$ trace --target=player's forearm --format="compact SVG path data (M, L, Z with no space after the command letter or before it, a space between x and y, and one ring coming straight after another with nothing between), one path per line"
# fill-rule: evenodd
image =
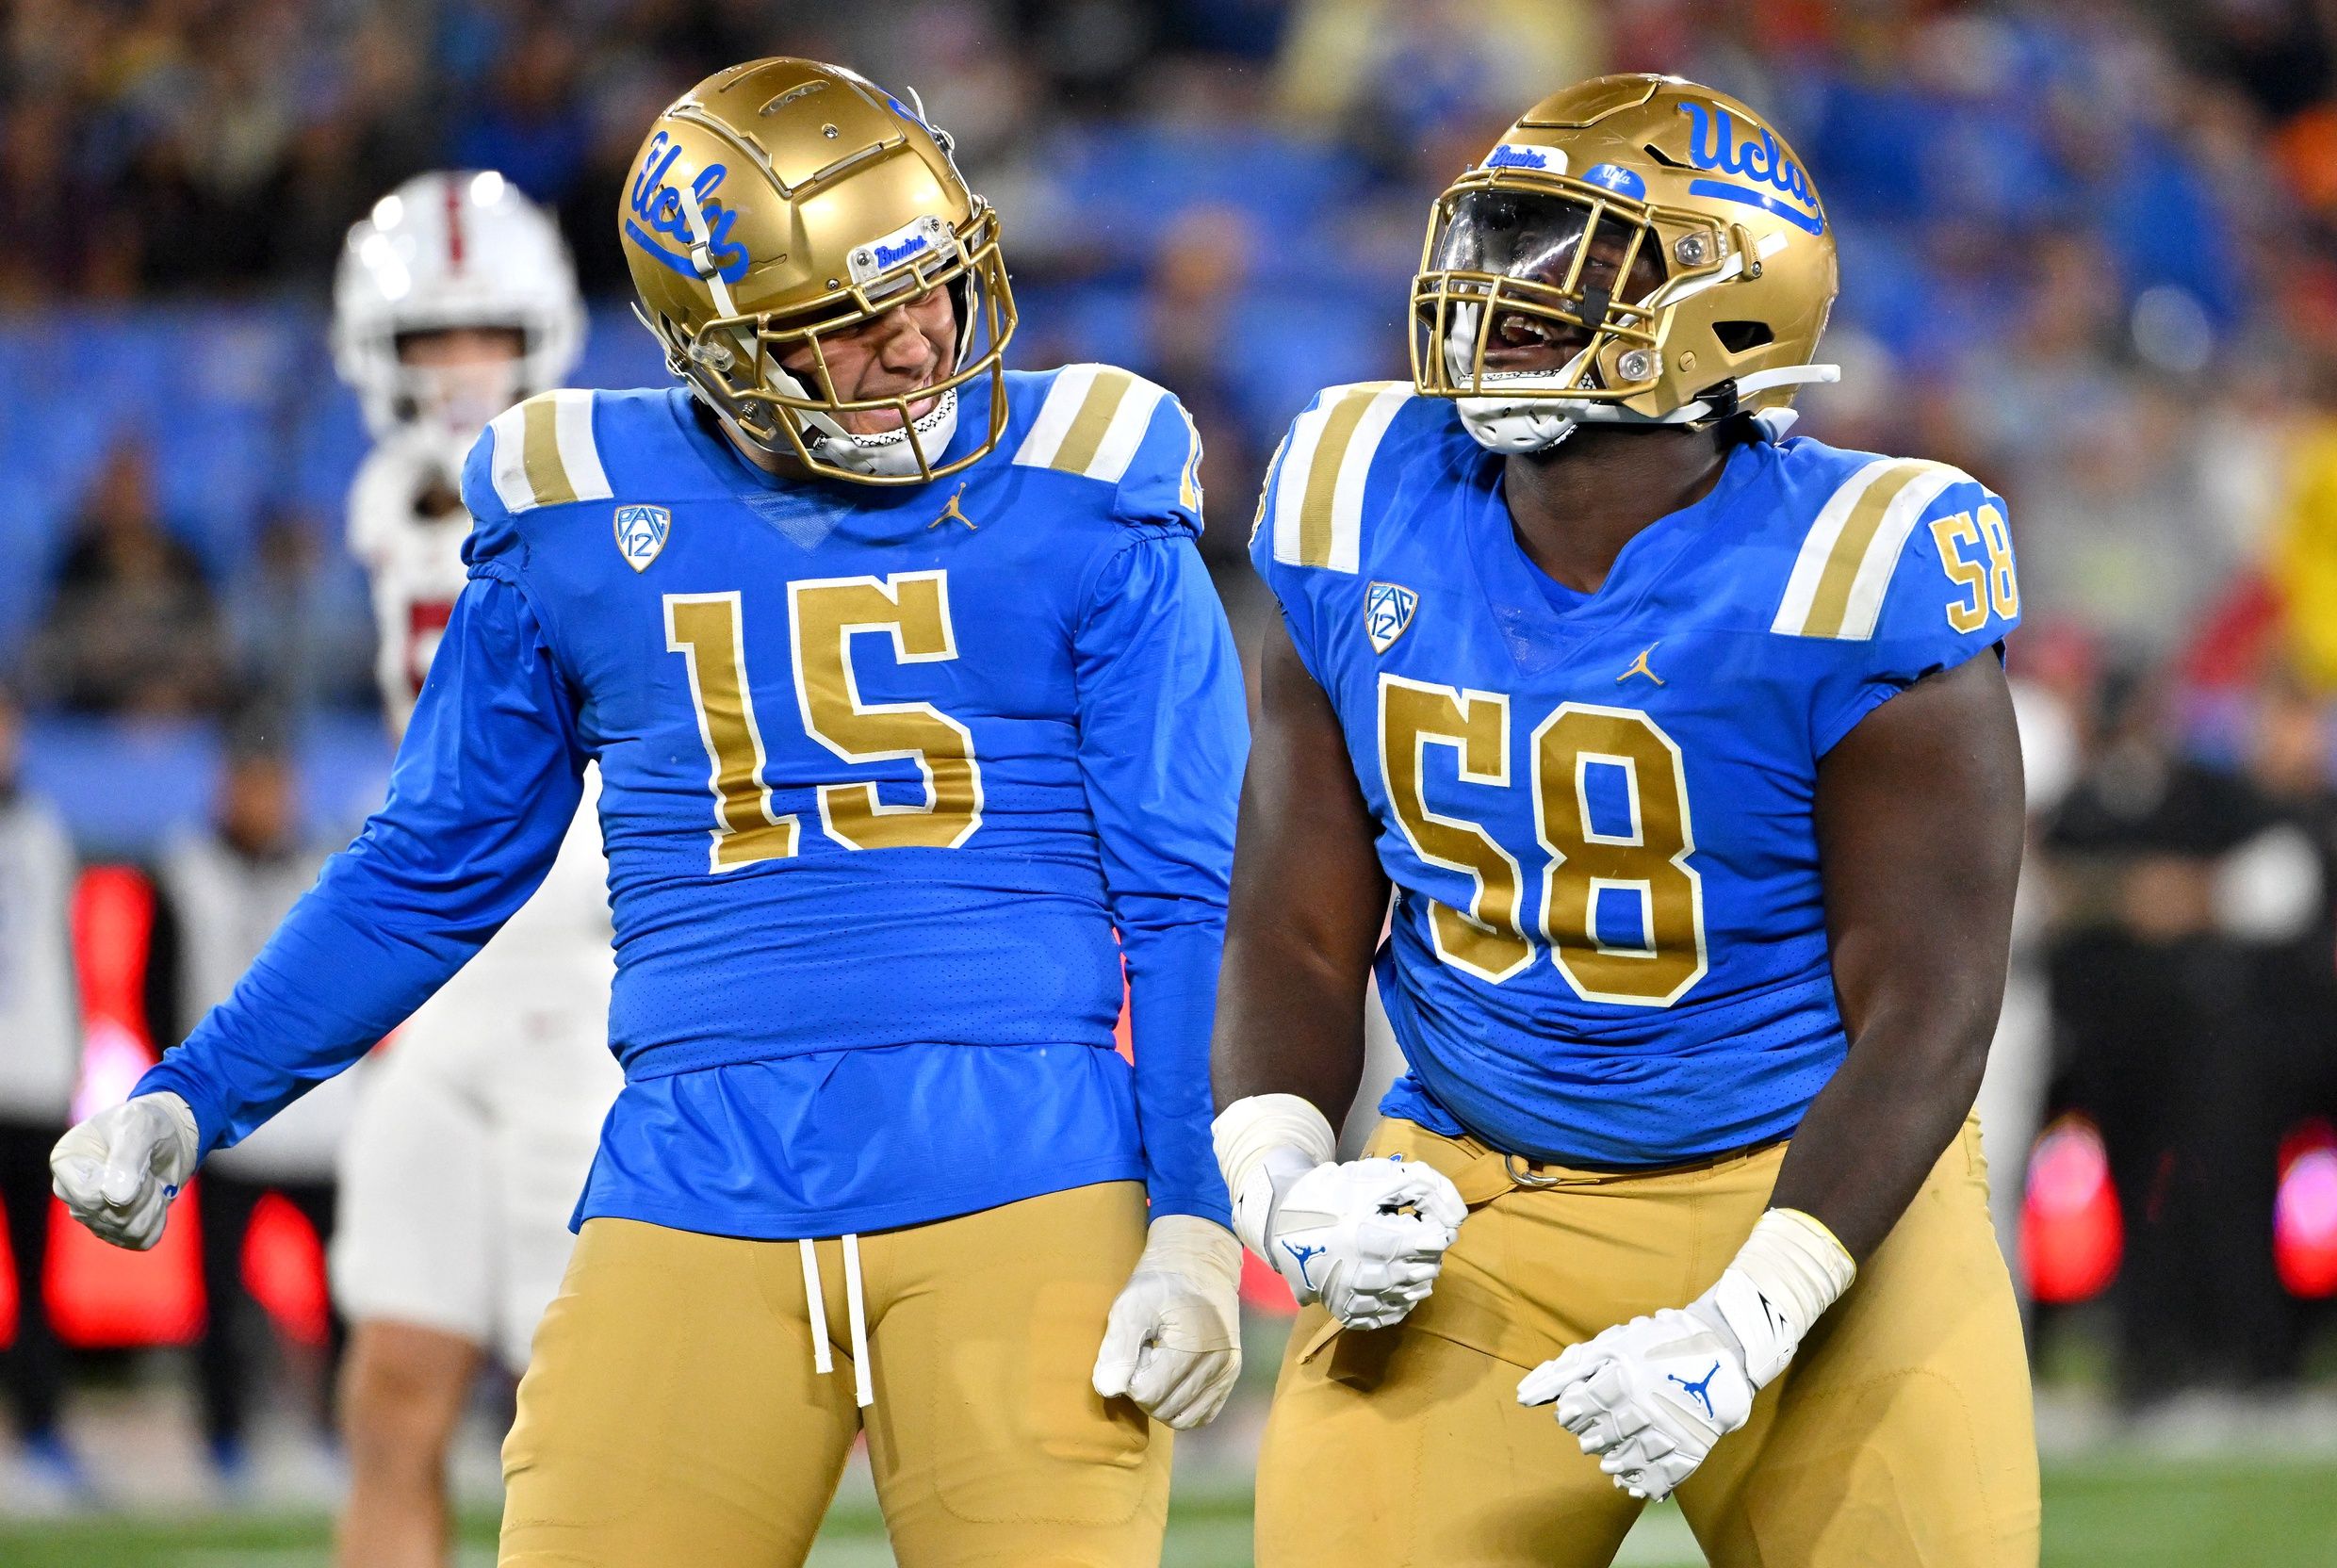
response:
M1772 1196L1772 1206L1806 1212L1827 1227L1855 1260L1863 1264L1912 1202L1927 1175L1963 1126L1977 1095L2001 995L1965 987L1955 998L1935 998L1929 1006L1909 1003L1871 1019L1854 1043L1843 1066L1816 1099L1791 1140Z
M227 999L200 1021L187 1039L141 1079L135 1093L168 1090L183 1097L196 1117L199 1153L238 1141L310 1087L352 1065L461 966L482 942L449 932L402 933L351 893L351 883L365 878L337 862L318 889L301 902Z
M1374 823L1355 780L1336 715L1278 618L1268 624L1261 655L1263 711L1242 792L1225 958L1213 1052L1213 1077L1219 1108L1252 1095L1288 1093L1310 1100L1335 1128L1350 1106L1363 1074L1365 1003L1374 952L1385 923L1390 885L1376 854Z
M1844 1063L1805 1117L1782 1168L1773 1202L1817 1217L1855 1259L1863 1260L1890 1230L1971 1108L2007 981L2012 905L2024 836L2018 738L2001 665L1986 654L1918 682L1866 716L1820 764L1817 814L1835 986L1850 1044Z
M1368 964L1331 951L1290 929L1276 929L1266 920L1246 924L1236 916L1228 942L1212 1051L1212 1077L1218 1108L1250 1095L1293 1093L1312 1102L1336 1127L1358 1092L1365 1062L1364 1029Z
M389 799L350 848L333 858L236 988L139 1086L180 1093L197 1116L200 1153L239 1139L307 1088L351 1065L458 970L532 893L550 866L580 797L582 765L565 694L516 589L501 583L476 583L456 607L422 701L393 766Z
M1222 910L1182 900L1185 919L1152 921L1121 934L1129 974L1136 1092L1153 1218L1179 1213L1231 1226L1230 1200L1210 1143L1209 1045L1223 934Z

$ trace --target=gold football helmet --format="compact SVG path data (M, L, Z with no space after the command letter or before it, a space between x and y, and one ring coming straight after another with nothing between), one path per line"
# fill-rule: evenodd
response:
M639 297L639 314L665 346L669 367L753 447L832 479L880 484L920 483L966 467L994 448L1006 423L1003 354L1016 321L993 210L967 187L953 162L951 139L926 122L919 104L906 103L848 70L798 58L774 57L729 68L701 82L659 115L633 163L618 210L620 238ZM856 398L837 388L828 359L834 338L936 288L948 289L956 312L956 360L940 381L903 395ZM989 377L988 433L972 449L948 464L940 462L955 432L960 387ZM843 416L890 413L897 422L872 434L847 430Z
M1836 368L1810 363L1838 287L1836 247L1822 202L1803 164L1766 121L1737 100L1675 77L1631 74L1586 81L1542 101L1514 122L1489 155L1436 199L1414 293L1414 380L1421 394L1455 398L1473 434L1495 450L1531 451L1552 447L1578 422L1703 423L1740 412L1784 410L1801 383L1839 379Z

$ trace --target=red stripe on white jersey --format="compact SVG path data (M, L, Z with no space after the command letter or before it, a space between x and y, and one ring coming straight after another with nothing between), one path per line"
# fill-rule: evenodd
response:
M449 176L445 180L444 194L449 267L453 271L462 271L465 262L466 239L462 219L463 198L460 185L455 177Z

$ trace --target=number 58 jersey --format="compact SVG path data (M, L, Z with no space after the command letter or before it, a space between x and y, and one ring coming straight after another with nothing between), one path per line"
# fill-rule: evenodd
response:
M1848 1049L1831 976L1814 815L1820 760L1871 710L1920 678L1995 649L2018 617L2018 591L2002 501L1953 466L1835 449L1806 438L1736 446L1709 494L1634 536L1595 595L1577 594L1543 574L1516 542L1502 486L1503 460L1475 445L1447 400L1418 398L1402 383L1328 390L1295 423L1267 480L1251 554L1279 600L1299 655L1335 706L1397 902L1379 961L1380 990L1409 1067L1381 1109L1540 1159L1620 1168L1678 1163L1789 1135Z

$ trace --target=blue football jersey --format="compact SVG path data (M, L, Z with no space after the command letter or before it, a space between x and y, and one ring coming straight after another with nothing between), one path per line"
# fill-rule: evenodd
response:
M1922 677L1993 649L2018 618L2018 588L2002 500L1953 466L1836 449L1806 438L1738 446L1708 496L1633 537L1595 595L1570 592L1534 565L1516 540L1503 493L1503 461L1471 440L1449 400L1418 398L1402 383L1326 391L1295 423L1271 470L1251 547L1303 662L1336 707L1397 901L1379 965L1380 990L1410 1067L1381 1108L1552 1162L1629 1167L1676 1163L1790 1135L1848 1046L1834 992L1813 816L1819 760L1871 709Z
M610 1038L628 1073L580 1215L612 1214L739 1234L819 1234L927 1219L1093 1180L1149 1178L1156 1209L1225 1217L1209 1145L1206 1052L1246 727L1237 662L1199 553L1198 442L1185 412L1158 386L1108 366L1008 376L1006 435L980 464L931 485L775 484L745 463L683 390L547 393L495 419L465 469L471 573L394 769L391 798L238 988L150 1081L188 1095L209 1147L234 1137L399 1021L533 890L587 759L597 762L616 941ZM1135 1073L1113 1051L1124 963L1134 1000ZM988 388L965 392L954 453L989 427Z

